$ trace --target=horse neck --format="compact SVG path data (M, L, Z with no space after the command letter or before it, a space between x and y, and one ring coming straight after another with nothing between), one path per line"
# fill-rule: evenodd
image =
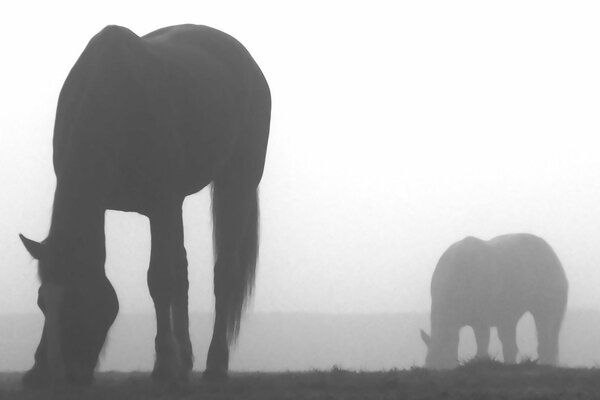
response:
M104 214L105 210L101 207L97 196L93 196L91 190L83 190L66 185L57 184L55 196L50 231L48 238L53 247L63 255L65 267L73 272L81 271L88 275L93 272L104 273L104 263L106 258L104 228Z
M444 303L440 304L439 300L432 304L430 319L431 323L431 337L446 337L456 331L459 331L461 327L460 309Z

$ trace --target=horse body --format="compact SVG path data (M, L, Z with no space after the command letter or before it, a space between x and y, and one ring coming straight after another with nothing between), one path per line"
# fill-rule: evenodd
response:
M54 165L57 181L50 232L46 241L38 243L22 237L25 246L39 262L41 285L39 302L46 318L33 369L23 378L26 386L40 386L52 381L91 382L98 355L118 309L116 295L105 275L104 212L108 209L137 212L149 217L152 240L148 285L155 305L157 321L155 379L178 382L186 377L193 360L188 329L187 264L183 238L182 204L185 197L213 183L213 213L215 236L215 324L205 375L209 377L225 377L228 367L228 348L237 335L242 308L252 289L258 242L258 187L263 171L270 121L270 92L263 74L246 49L231 36L209 27L190 25L181 25L158 30L140 38L126 28L110 25L93 37L69 74L59 96L54 133Z
M54 165L58 177L78 174L80 180L92 180L106 208L148 214L148 203L162 191L184 196L197 192L211 182L232 156L237 147L239 153L251 155L257 165L245 165L242 170L255 174L245 181L254 186L261 176L267 139L270 102L268 87L260 70L248 52L233 38L212 28L188 25L162 29L140 38L125 28L110 25L93 38L71 71L60 94L54 134Z
M478 357L487 357L491 326L497 326L505 363L515 363L517 354L516 337L516 325L524 313L530 312L535 320L538 339L539 361L545 364L556 364L558 360L558 337L567 302L568 283L560 262L551 247L541 238L527 234L511 234L497 237L489 241L468 237L452 245L441 257L433 275L431 287L432 304L431 313L431 338L422 331L422 336L428 347L426 367L445 368L456 366L459 332L462 326L471 326L475 333Z

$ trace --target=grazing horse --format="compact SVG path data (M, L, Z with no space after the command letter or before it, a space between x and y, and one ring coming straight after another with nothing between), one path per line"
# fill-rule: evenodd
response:
M149 217L152 249L147 279L156 314L155 363L152 376L155 380L177 384L185 380L192 367L193 359L188 327L188 276L183 234L182 205L185 198L212 183L215 262L214 271L215 323L204 375L207 379L225 378L228 370L229 347L239 332L241 313L253 287L258 245L258 186L262 176L269 132L271 103L269 87L261 71L247 50L231 36L206 26L182 25L160 29L142 37L123 27L109 25L93 37L69 73L59 96L54 130L53 161L57 180L49 236L39 243L20 236L27 250L37 261L41 284L38 299L45 321L40 343L35 354L35 364L24 376L23 385L32 387L64 382L89 385L108 331L118 312L117 296L105 274L105 247L104 218L106 209L137 212Z
M543 364L556 365L558 361L559 345L559 333L567 304L568 288L567 278L558 258L550 246L541 238L528 234L508 234L484 241L470 236L452 245L441 257L434 272L431 285L431 337L421 330L421 335L428 348L425 364L427 368L445 369L457 366L459 332L462 326L471 326L475 334L477 349L477 357L487 358L491 327L496 325L505 363L515 363L518 350L516 342L516 325L525 312L530 312L535 320L537 334L539 361Z

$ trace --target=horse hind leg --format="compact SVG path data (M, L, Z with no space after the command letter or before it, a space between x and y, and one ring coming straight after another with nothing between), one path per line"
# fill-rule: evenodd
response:
M156 358L152 376L154 380L168 382L177 384L185 379L192 366L188 364L191 359L191 344L188 348L189 336L187 325L187 272L185 258L185 250L183 246L183 227L181 211L181 202L166 202L150 216L151 236L152 244L150 266L148 273L148 284L155 308L157 332L155 340Z
M179 355L181 362L181 370L182 376L186 379L193 366L193 355L192 346L189 333L188 292L189 286L186 252L183 246L183 229L182 227L180 241L181 245L177 248L175 270L175 287L171 309L172 317L172 326L174 335L178 345Z
M214 275L215 317L213 336L209 348L204 379L221 379L227 376L229 361L229 347L237 338L239 332L241 316L247 299L251 294L253 288L258 250L259 209L257 188L262 176L269 133L271 102L268 87L264 81L254 87L253 98L245 112L247 117L244 126L246 133L239 137L229 162L219 173L213 183L212 203L215 259Z
M213 184L213 216L215 251L216 261L214 271L215 317L212 340L209 348L204 378L211 380L226 379L229 363L229 347L236 339L239 330L241 317L246 299L252 290L257 256L258 234L258 202L256 186L235 179L225 180L216 180Z
M559 336L564 312L559 308L552 309L548 308L542 312L539 311L534 314L538 341L538 355L540 364L547 365L557 365L559 360Z
M473 329L476 341L477 348L476 359L486 359L490 357L488 352L489 348L490 336L490 327L483 325L474 325Z

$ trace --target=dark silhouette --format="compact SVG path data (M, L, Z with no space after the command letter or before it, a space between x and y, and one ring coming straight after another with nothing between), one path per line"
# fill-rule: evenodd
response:
M431 337L421 330L421 335L428 348L425 364L427 368L451 368L458 365L457 357L460 329L464 326L471 326L475 334L478 358L487 358L491 327L496 326L502 346L504 362L515 363L517 354L516 333L517 323L524 313L530 312L534 318L537 332L539 361L544 364L556 365L558 360L559 333L567 304L568 282L560 262L553 250L543 239L529 234L508 234L484 241L470 236L452 245L441 257L434 272L431 285Z
M247 50L231 36L206 26L182 25L160 29L140 38L128 29L109 25L92 38L67 77L59 97L54 132L54 166L57 182L49 236L41 244L20 236L27 249L39 262L40 289L38 303L45 316L45 323L33 368L23 377L24 386L35 387L65 381L80 384L89 384L107 333L118 311L117 297L105 274L104 214L106 209L138 212L149 217L152 240L148 285L156 310L156 359L152 376L156 380L178 383L186 378L192 367L193 359L188 329L188 283L186 254L183 238L182 205L184 198L212 183L215 254L214 285L216 314L205 374L205 378L224 378L228 371L229 346L238 334L244 304L253 287L258 245L258 184L262 177L269 130L271 104L269 87L261 71Z

